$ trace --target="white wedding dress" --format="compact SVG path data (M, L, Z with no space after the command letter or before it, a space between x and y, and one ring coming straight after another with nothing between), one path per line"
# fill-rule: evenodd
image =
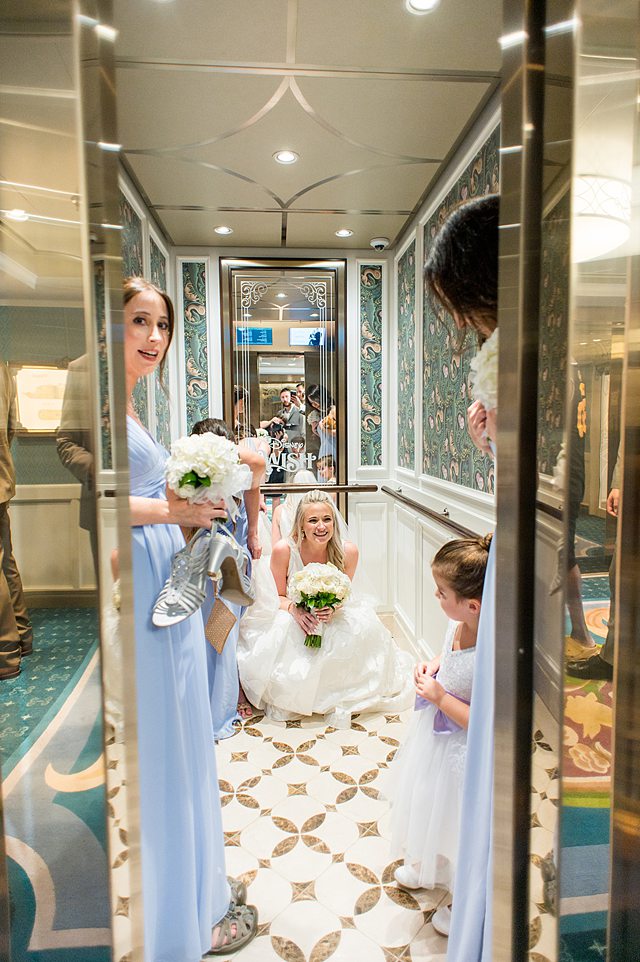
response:
M251 703L275 720L288 720L315 713L324 715L327 723L339 727L349 727L352 713L378 711L398 712L411 706L414 700L412 656L398 649L391 635L379 620L371 604L352 595L324 627L321 648L315 649L304 646L305 634L288 611L280 609L276 585L268 563L259 562L254 566L256 601L246 611L241 624L238 657L241 684ZM304 567L297 546L289 540L290 552L288 579Z

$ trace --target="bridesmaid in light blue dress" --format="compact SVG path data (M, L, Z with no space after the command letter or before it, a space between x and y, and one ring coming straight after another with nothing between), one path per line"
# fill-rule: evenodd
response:
M130 475L135 631L142 868L144 911L145 962L197 962L211 950L228 955L254 936L257 922L255 908L239 904L246 894L236 882L232 892L225 873L224 842L206 677L205 639L200 613L172 627L156 628L151 621L153 604L170 572L173 555L185 544L179 525L206 527L225 512L211 504L193 505L165 493L164 466L167 454L139 422L130 399L127 418ZM152 372L163 360L173 332L173 308L167 296L139 277L125 281L125 367L129 397L138 378Z
M495 667L495 563L496 541L493 537L486 572L476 646L474 683L470 710L459 844L458 864L465 869L456 874L453 898L447 962L492 962L492 886L493 866L492 843L494 749ZM491 194L458 206L447 218L433 241L425 267L425 278L432 295L452 316L459 331L470 329L477 332L480 341L487 339L497 327L499 197ZM488 440L496 438L496 409L487 412L479 402L474 402L468 409L468 431L476 446L493 458L496 450Z

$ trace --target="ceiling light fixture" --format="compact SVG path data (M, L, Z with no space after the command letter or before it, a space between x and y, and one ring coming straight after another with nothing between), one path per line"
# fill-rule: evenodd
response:
M122 145L117 143L105 142L100 141L97 144L98 147L103 150L109 152L118 152L122 150Z
M335 234L338 237L344 238L352 236L354 232L350 229L346 228L343 228L336 231Z
M94 28L95 32L100 38L111 42L115 42L119 32L113 27L99 22Z
M214 232L220 235L228 235L233 233L233 229L228 226L224 225L219 225L214 228Z
M286 293L282 292L280 292L276 295L278 299L279 298L282 299L286 298Z
M309 317L314 318L318 318L319 316L319 314L317 313L313 313L309 315L311 316Z
M297 162L299 158L299 154L289 149L282 149L277 151L273 154L273 158L279 163L285 165L289 165Z
M3 212L5 216L9 219L16 221L23 222L29 220L29 214L25 211L21 209L11 209Z
M405 6L408 12L417 15L423 15L431 12L439 5L439 0L405 0Z

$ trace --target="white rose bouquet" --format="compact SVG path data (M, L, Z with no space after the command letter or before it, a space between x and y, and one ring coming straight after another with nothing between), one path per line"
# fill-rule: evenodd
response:
M489 338L485 341L480 350L471 361L471 385L474 398L482 403L487 411L496 409L498 401L498 359L499 349L498 328L496 328Z
M224 500L231 518L235 517L237 509L232 497L251 487L251 471L249 467L240 463L238 446L226 438L210 433L181 438L172 443L170 456L165 464L165 474L168 487L180 497L195 503L214 502Z
M295 573L290 580L287 590L288 597L292 599L297 606L305 608L310 611L327 607L335 608L343 603L349 596L351 589L351 582L347 575L332 564L311 563L307 565L300 571ZM308 647L317 648L321 647L321 631L314 634L307 634L304 644Z

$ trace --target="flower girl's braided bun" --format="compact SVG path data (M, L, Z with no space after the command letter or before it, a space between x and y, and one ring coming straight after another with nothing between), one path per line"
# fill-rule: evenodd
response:
M483 537L453 540L441 547L432 561L432 572L443 580L458 597L473 600L481 600L492 533Z

